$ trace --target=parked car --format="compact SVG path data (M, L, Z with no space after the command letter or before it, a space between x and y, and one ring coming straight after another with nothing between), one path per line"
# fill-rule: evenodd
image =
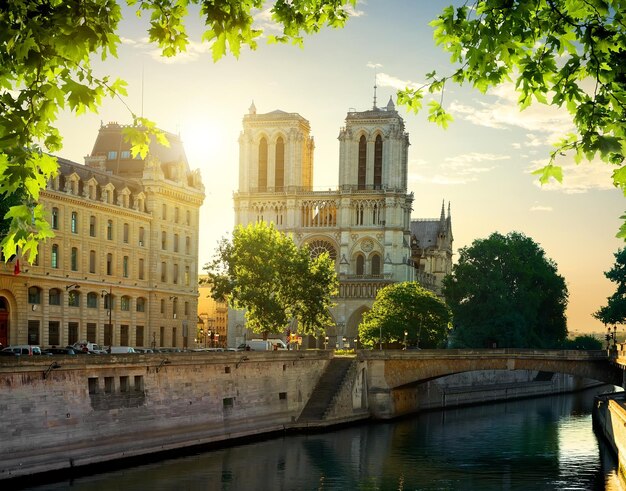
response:
M42 351L42 354L59 355L76 355L77 351L74 349L70 347L62 348L56 347L52 347L54 348L49 348Z
M286 344L280 339L253 339L246 341L246 345L250 350L255 351L265 351L286 350L288 349Z
M136 347L134 349L136 353L144 354L153 353L154 353L153 349L152 348Z
M71 347L77 350L81 350L85 352L96 354L107 354L107 351L101 347L97 344L86 341L81 341L74 343Z
M30 356L35 355L41 355L42 353L40 346L34 345L14 345L6 347L1 351L6 352L12 352L17 354Z
M132 354L136 353L136 352L133 347L127 346L111 346L109 349L110 354Z

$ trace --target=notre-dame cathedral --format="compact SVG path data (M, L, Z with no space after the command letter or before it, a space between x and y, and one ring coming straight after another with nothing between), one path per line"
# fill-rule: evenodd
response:
M339 293L331 312L334 322L319 339L305 339L304 347L352 347L357 341L358 327L364 313L370 309L379 289L393 282L416 281L440 295L442 278L452 270L452 238L450 206L446 213L443 203L440 217L433 219L411 219L413 196L407 189L409 136L391 98L385 107L347 113L344 127L339 132L340 151L337 189L321 191L314 190L314 142L308 121L299 114L277 110L259 115L253 103L243 119L243 130L240 135L239 188L234 197L235 225L244 225L261 220L274 223L279 230L292 235L297 245L308 244L313 254L326 250L335 262L339 280ZM230 311L229 316L229 343L236 346L251 335L246 331L244 311Z

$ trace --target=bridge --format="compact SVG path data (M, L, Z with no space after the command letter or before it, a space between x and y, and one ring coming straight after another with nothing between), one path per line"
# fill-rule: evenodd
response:
M524 370L563 373L578 377L596 380L608 384L623 386L626 367L626 357L621 358L621 364L612 350L610 357L608 351L544 350L499 349L465 349L461 350L384 350L362 351L358 353L358 360L366 366L370 407L380 416L396 412L396 403L401 393L405 399L413 387L434 379L464 372L487 370Z

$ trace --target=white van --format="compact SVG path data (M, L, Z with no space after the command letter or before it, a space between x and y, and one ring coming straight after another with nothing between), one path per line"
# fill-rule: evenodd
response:
M1 351L5 352L11 352L20 355L25 355L29 356L36 355L40 355L42 354L40 346L34 345L14 345L6 347Z
M283 350L287 350L287 346L283 340L275 338L277 339L269 339L265 340L261 339L252 339L245 342L246 346L252 351L266 351Z
M113 354L126 354L137 353L134 349L133 347L127 346L111 346L110 349L110 353Z

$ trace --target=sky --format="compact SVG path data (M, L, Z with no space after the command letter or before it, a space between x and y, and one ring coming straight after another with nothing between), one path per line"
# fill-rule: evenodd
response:
M452 73L448 55L434 44L429 23L449 2L445 1L361 0L344 29L327 29L305 39L304 49L290 45L269 45L261 38L257 51L243 50L238 60L230 54L214 64L207 44L200 42L203 24L196 12L191 12L186 24L191 42L188 52L173 59L162 58L157 47L147 42L148 19L139 18L127 6L119 32L122 39L117 58L94 63L97 72L128 81L128 95L124 100L106 99L97 114L77 116L64 112L57 123L65 144L59 155L80 163L91 151L101 122L132 123L128 108L156 122L161 129L182 135L191 169L200 168L207 195L200 213L199 268L211 259L219 240L230 235L234 221L232 197L238 184L239 140L243 117L253 101L260 115L277 109L298 113L309 121L315 141L314 186L319 189L336 188L338 180L339 143L337 138L349 110L363 111L372 108L375 82L378 107L383 107L399 88L421 85L427 72ZM438 218L443 200L451 206L455 258L459 249L494 233L521 232L533 239L557 265L569 288L568 330L576 335L605 329L592 315L616 289L603 275L614 263L614 254L624 243L615 238L624 209L624 195L610 184L611 167L599 162L576 165L564 158L564 184L541 185L531 172L545 162L554 142L571 128L571 119L561 111L544 106L532 106L521 113L516 106L517 97L511 84L498 87L485 95L469 87L447 86L443 103L455 118L446 131L427 121L425 113L415 115L398 106L410 136L409 161L409 191L414 193L413 218ZM260 11L255 21L274 33L267 11Z

